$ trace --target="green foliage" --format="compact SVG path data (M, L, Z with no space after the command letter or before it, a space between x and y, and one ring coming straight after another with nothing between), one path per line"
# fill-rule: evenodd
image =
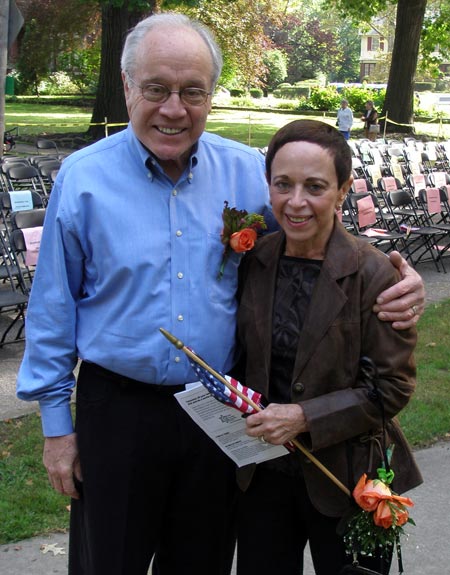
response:
M370 3L366 0L324 0L324 7L336 8L340 13L343 18L351 18L356 22L370 22L373 18L377 16L390 4L396 4L396 0L370 0Z
M244 95L236 97L231 98L230 103L230 105L243 108L251 108L254 106L254 102L250 95L244 91Z
M311 91L311 87L306 85L300 86L295 85L297 86L279 87L273 91L274 96L278 98L295 99L302 97L309 98Z
M99 39L88 47L81 49L74 49L61 55L59 59L59 67L61 71L65 71L70 77L73 83L77 86L80 93L95 93L100 69L100 61L101 55Z
M449 59L450 55L450 2L439 2L439 7L433 7L433 3L429 1L430 9L424 19L424 24L422 32L421 45L422 53L424 57L422 62L426 67L426 63L437 64ZM439 52L436 52L436 46L439 46Z
M350 86L345 86L341 92L341 96L348 100L350 109L357 113L364 111L364 104L369 100L373 100L375 107L380 111L383 107L385 94L385 90L374 90L362 87Z
M229 90L231 98L232 97L241 97L246 95L247 93L246 89L242 88L232 88Z
M264 94L262 89L258 88L250 88L249 92L251 97L257 99L258 99L262 98Z
M34 0L23 7L25 21L17 66L20 77L18 88L22 94L39 93L39 84L54 72L67 71L64 66L59 64L62 55L72 50L86 48L88 39L95 39L98 32L99 8L97 0ZM59 80L51 79L49 85L59 84Z
M19 82L17 87L18 93L32 93L37 94L40 80L45 77L48 72L49 64L49 54L41 35L40 26L36 19L31 19L26 25L22 41L20 53L17 63L19 75Z
M338 62L342 61L343 55L337 41L337 35L332 28L325 28L318 17L306 20L299 14L287 16L284 20L282 32L274 33L274 40L288 55L288 79L291 83L301 80L315 78L320 73L326 74L336 66Z
M264 84L269 91L271 91L281 82L287 77L287 61L288 63L287 55L281 50L275 49L277 50L269 50L264 53L263 58L263 62L266 68L266 73L263 80Z
M300 111L309 111L314 109L314 107L310 99L311 98L304 97L300 97L297 104L296 109Z
M311 90L310 102L314 109L324 111L329 111L334 110L338 108L341 97L337 90L334 86L329 86L325 88L316 87Z
M285 101L281 100L282 101L277 101L276 106L275 104L276 109L283 110L299 110L299 102L305 98L302 99L289 101Z
M79 91L78 87L73 83L70 77L66 73L61 71L49 75L45 80L41 80L38 86L38 93L41 95L54 95L73 94L77 94Z
M212 2L205 1L199 1L189 13L209 27L215 34L223 52L225 64L221 82L228 87L228 83L231 79L230 70L234 73L235 80L243 85L258 85L266 70L263 60L263 50L267 45L266 37L264 31L264 23L270 16L272 10L271 3L267 0L261 2L257 0L234 0L230 2L226 0L216 0Z

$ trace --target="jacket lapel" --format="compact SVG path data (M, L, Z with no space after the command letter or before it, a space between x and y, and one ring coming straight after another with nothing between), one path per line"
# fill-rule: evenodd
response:
M258 264L256 280L251 282L251 292L254 323L253 323L258 341L261 342L261 357L271 357L272 333L273 306L278 268L278 263L284 244L284 234L281 232L276 232L265 237L255 254ZM267 373L267 382L269 377L269 373ZM266 365L270 365L269 361Z
M347 297L339 284L339 280L357 271L357 247L354 239L337 220L336 220L319 277L315 286L305 322L300 336L293 376L293 382L297 378L313 354L318 344L340 313L347 301Z

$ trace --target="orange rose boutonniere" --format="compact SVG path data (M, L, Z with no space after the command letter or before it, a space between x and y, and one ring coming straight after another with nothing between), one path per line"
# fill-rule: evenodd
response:
M242 253L250 250L254 247L259 231L267 228L263 215L248 212L244 210L238 210L235 208L229 208L229 204L226 200L222 215L223 227L221 235L221 240L224 248L222 260L218 275L219 280L222 276L231 250L237 253Z
M354 500L360 508L350 519L348 523L348 531L343 535L348 553L359 553L370 556L383 549L390 553L396 545L399 553L399 537L404 534L402 526L408 523L415 524L409 516L408 508L414 505L410 498L399 496L393 493L390 488L394 475L393 471L386 472L383 467L378 470L378 479L370 480L364 473L353 491Z

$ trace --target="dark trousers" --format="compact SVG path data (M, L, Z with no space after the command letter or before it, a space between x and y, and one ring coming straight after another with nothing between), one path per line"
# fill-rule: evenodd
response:
M156 552L158 573L162 575L226 575L230 572L233 556L235 537L234 527L236 494L234 465L185 413L168 389L146 385L112 373L85 361L81 366L77 386L76 430L83 478L80 500L72 500L71 513L69 567L69 575L146 575L152 558Z
M301 476L290 476L278 471L265 469L258 467L248 490L240 496L238 507L238 522L237 575L303 575L303 557L305 546L309 542L312 559L316 575L338 575L343 566L352 562L352 558L346 555L341 537L335 532L340 519L324 516L314 508L307 494L305 483ZM385 562L377 558L365 558L359 562L362 566L376 570L385 575L389 573L390 560Z

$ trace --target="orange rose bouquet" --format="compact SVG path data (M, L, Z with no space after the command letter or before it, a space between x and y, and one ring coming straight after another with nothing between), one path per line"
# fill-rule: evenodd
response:
M224 247L222 260L218 275L219 280L223 275L225 267L231 249L237 253L242 253L251 250L254 246L259 232L267 227L263 216L255 213L249 213L245 210L238 210L235 208L229 208L229 203L225 201L224 209L222 214L223 228L221 235L221 240Z
M410 523L414 525L414 521L409 516L408 508L414 505L410 498L399 496L393 493L390 486L395 473L391 470L387 473L384 467L378 470L378 479L368 479L366 474L363 474L353 492L354 499L359 508L357 512L351 516L347 524L348 529L344 535L344 542L349 553L358 553L369 556L384 549L390 553L396 545L399 553L399 537L404 534L403 525Z

